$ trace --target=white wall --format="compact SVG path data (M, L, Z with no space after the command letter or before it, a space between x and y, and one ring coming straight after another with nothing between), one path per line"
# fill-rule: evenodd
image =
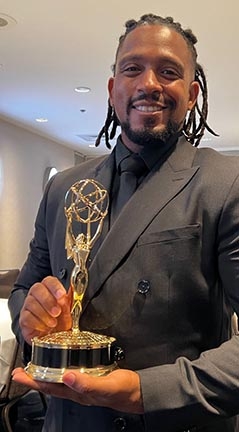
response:
M34 222L39 204L42 196L42 187L45 168L49 166L54 166L60 171L74 165L74 150L41 137L4 121L0 120L0 269L21 268L25 260L28 250L29 242L32 238L34 227Z

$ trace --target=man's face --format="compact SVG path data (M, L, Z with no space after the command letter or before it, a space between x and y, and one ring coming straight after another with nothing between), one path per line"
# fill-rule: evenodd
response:
M128 34L119 50L117 58L114 78L110 78L108 86L111 104L114 108L121 126L123 142L131 149L135 149L135 144L141 146L145 142L161 139L165 140L173 133L181 129L188 109L192 108L195 104L199 88L198 83L194 81L194 70L191 52L182 36L175 31L165 26L159 25L145 25L137 28Z

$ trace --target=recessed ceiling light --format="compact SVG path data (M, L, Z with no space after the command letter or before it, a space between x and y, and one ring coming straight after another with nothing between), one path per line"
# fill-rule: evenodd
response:
M75 91L81 93L87 93L91 91L92 90L88 87L83 86L79 86L75 88Z
M17 24L17 21L12 17L8 15L0 13L0 29L6 29L4 28L11 26L9 25L13 25Z
M48 119L46 118L36 118L35 121L40 123L44 123L48 122Z

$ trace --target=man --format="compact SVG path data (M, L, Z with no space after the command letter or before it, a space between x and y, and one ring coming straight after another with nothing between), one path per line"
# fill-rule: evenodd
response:
M119 124L122 133L111 156L90 161L57 175L48 185L40 207L30 253L13 290L9 303L13 320L13 328L24 349L26 361L29 353L32 337L71 328L70 299L66 292L71 271L71 263L67 262L64 247L65 226L64 197L70 186L79 179L94 178L104 185L110 192L111 209L100 242L92 252L89 268L89 284L83 303L81 328L114 336L125 351L125 360L118 363L120 368L104 377L93 377L73 371L66 372L63 378L64 384L45 383L34 381L20 369L14 370L13 379L52 395L44 427L45 431L133 431L235 431L235 416L239 411L239 337L231 334L231 319L233 312L239 312L239 200L239 159L222 156L211 149L195 149L207 125L207 91L204 73L197 61L196 39L190 30L185 30L170 18L165 19L150 14L128 22L126 32L120 39L114 69L114 75L109 81L109 108L106 122L100 134L105 134L107 146ZM120 162L132 154L140 154L146 165L146 173L141 173L138 188L121 210L114 210L118 199L120 176L117 169ZM202 110L197 106L197 96L202 91ZM112 131L109 137L109 128L112 123Z

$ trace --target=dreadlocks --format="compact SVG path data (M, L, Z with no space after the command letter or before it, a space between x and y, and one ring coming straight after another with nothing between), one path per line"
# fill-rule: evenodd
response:
M206 77L201 65L197 63L197 52L195 46L197 39L190 29L183 29L180 23L174 21L173 17L168 17L164 18L153 14L144 14L138 21L134 20L128 20L125 25L126 29L124 34L119 37L119 44L116 53L116 62L119 50L128 34L136 28L146 24L153 25L163 25L171 28L181 35L184 38L191 53L193 62L195 69L195 80L199 83L201 94L201 108L197 100L194 107L186 118L183 125L182 132L187 140L197 148L204 133L205 129L215 136L218 136L209 126L207 123L208 107L208 93ZM102 136L104 136L107 148L111 148L110 140L111 140L115 137L117 126L120 125L116 115L108 99L108 109L105 123L99 133L94 146L99 146ZM115 75L115 63L112 69Z

